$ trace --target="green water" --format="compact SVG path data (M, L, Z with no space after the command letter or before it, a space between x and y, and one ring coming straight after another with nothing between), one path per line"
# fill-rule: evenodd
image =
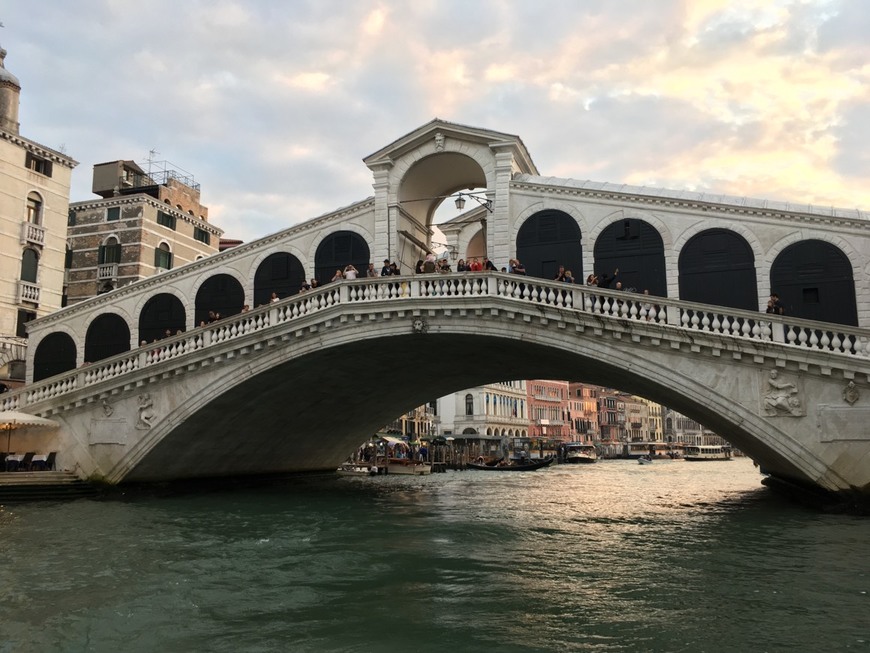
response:
M200 491L168 495L127 494L110 499L6 506L0 510L0 651L431 651L441 653L468 651L870 651L870 518L820 514L786 502L762 487L757 470L745 458L728 462L695 463L664 461L642 466L630 461L606 461L586 466L557 466L529 473L457 472L421 477L336 478L331 476L298 478L268 488Z

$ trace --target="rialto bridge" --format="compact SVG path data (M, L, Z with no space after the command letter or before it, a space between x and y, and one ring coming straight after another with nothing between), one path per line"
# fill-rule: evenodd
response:
M491 381L526 378L563 378L624 389L678 409L717 431L775 475L835 491L870 493L870 376L867 278L870 255L867 217L862 212L542 177L518 137L435 120L364 159L373 174L374 197L227 251L69 307L29 324L28 386L3 396L2 406L53 418L62 424L58 445L60 464L112 482L331 468L367 434L410 408L447 393ZM500 268L515 256L524 262L529 277L497 273L413 275L414 263L431 250L435 210L458 197L476 199L471 210L440 226L451 260L488 256ZM384 258L397 262L403 276L333 283L303 294L297 291L307 277L327 281L338 266L380 267ZM547 281L561 264L581 279L593 272L614 272L626 287L650 290L650 298ZM786 308L785 318L762 314L769 292L778 292ZM223 319L200 327L211 310Z

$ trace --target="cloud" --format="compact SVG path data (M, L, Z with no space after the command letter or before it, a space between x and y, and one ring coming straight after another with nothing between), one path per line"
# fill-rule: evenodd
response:
M7 67L22 80L21 132L31 139L65 150L82 164L73 174L73 201L90 198L91 165L120 158L143 160L150 149L196 175L212 220L232 237L257 237L372 195L372 177L360 159L434 117L520 135L543 174L754 195L797 202L823 200L840 206L870 206L870 172L860 144L867 141L870 7L866 3L828 0L709 0L639 3L632 0L545 0L536 4L431 0L409 3L394 0L258 2L150 0L133 11L121 0L49 1L11 4L4 15L3 45L8 49Z

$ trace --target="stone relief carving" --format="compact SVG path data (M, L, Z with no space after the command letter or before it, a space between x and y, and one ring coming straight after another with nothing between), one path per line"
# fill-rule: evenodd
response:
M766 381L766 390L763 396L762 405L765 414L769 416L803 416L803 404L796 384L780 378L777 370L771 370Z
M108 417L112 416L114 409L104 398L101 403L104 414Z
M150 429L152 424L151 423L154 416L153 401L148 393L138 396L138 419L136 424L136 428L142 430Z
M843 398L848 404L852 405L857 402L860 397L859 392L853 380L849 382L843 391Z
M412 323L412 327L415 333L426 333L428 326L425 321L421 318L415 318Z
M445 138L443 134L437 131L434 138L435 142L435 147L436 151L440 152L444 150Z

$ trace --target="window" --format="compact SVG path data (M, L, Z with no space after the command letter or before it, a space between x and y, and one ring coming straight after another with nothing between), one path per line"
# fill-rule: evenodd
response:
M473 397L472 394L467 394L465 397L465 414L468 416L474 415Z
M121 259L121 245L115 237L110 237L104 244L100 246L98 256L98 264L120 263Z
M73 255L73 251L68 245L65 251L65 256L64 267L67 271L72 268Z
M198 227L194 227L194 239L198 241L202 242L206 244L210 244L210 233Z
M52 163L48 160L28 152L26 155L25 166L29 170L48 177L52 177Z
M118 221L120 218L120 207L111 207L106 210L106 221Z
M68 212L68 223L67 221L68 226L75 226L76 224L76 212L74 209L70 208Z
M27 338L26 323L36 318L36 313L32 311L18 309L17 314L17 322L16 337Z
M27 200L27 222L37 225L41 224L42 218L42 208L43 206L41 198L37 193L29 193Z
M161 243L157 249L155 249L155 268L162 269L172 269L172 254L167 243Z
M176 217L173 215L162 211L158 211L157 220L158 224L164 226L173 230L176 230Z
M38 260L38 255L35 250L27 248L23 251L21 267L21 281L37 284Z

